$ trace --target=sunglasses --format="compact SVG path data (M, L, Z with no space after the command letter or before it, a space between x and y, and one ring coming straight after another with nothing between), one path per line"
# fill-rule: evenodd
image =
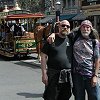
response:
M63 25L60 26L64 27L67 26L65 27L70 28L70 26L68 25L61 24Z

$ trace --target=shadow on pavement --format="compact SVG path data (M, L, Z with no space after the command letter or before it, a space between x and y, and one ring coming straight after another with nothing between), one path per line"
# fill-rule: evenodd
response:
M23 62L24 61L21 61L13 63L17 65L23 66L26 67L24 66L36 69L40 69L40 67L38 67L35 65Z
M34 62L38 60L36 57L29 56L25 57L17 58L18 57L13 57L11 58L0 55L0 61L15 61L13 63L17 65L29 67L37 69L39 68L38 64L34 63L30 63L33 62ZM31 60L31 62L27 62L27 60Z
M0 55L0 61L16 61L25 60L34 59L38 59L35 57L28 56L24 57L21 57L19 58L15 56L16 57L7 57Z
M21 92L23 93L17 93L17 95L24 96L26 97L24 98L38 98L42 97L42 92L41 94L37 94L29 93Z

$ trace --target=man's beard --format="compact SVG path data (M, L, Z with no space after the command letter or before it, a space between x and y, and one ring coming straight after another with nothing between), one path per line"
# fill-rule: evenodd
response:
M90 33L91 32L81 32L81 33L84 38L88 38Z
M70 33L66 30L62 30L61 35L64 36L68 35Z

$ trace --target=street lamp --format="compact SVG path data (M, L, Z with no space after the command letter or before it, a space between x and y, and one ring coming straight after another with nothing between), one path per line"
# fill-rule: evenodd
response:
M61 5L60 1L57 1L55 4L56 17L56 22L59 22L60 20L60 15ZM55 24L54 28L54 32L57 33L59 33L59 27L58 29L59 25L57 24Z
M60 19L60 15L61 5L60 1L58 1L55 3L56 15L56 21L57 23Z

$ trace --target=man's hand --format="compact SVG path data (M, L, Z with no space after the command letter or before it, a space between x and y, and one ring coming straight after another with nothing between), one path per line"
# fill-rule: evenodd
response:
M44 72L42 76L42 81L47 87L48 83L48 77L46 72Z
M91 84L92 82L92 87L95 87L98 81L98 77L97 76L93 76L92 80Z
M52 33L47 39L47 41L50 43L48 44L52 44L55 40L55 33Z

